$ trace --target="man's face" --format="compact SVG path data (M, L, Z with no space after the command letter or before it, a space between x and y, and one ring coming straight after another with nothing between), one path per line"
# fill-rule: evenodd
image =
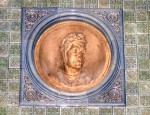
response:
M83 58L84 60L83 55L85 51L85 50L83 45L75 44L76 45L72 45L72 46L68 52L67 53L67 65L70 67L77 69L81 69L81 68L83 64Z

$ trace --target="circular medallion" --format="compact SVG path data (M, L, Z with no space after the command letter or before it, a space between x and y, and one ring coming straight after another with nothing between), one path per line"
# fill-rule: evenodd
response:
M93 94L104 90L104 89L109 87L115 78L115 74L117 74L118 70L118 46L116 41L116 37L113 30L102 20L91 15L86 15L81 12L71 13L73 12L62 12L52 15L54 16L49 15L37 21L37 22L27 36L28 42L27 48L26 63L31 79L36 86L45 93L49 95L57 96L61 98L67 98L72 97L72 99L77 99L86 97Z
M110 98L114 100L117 100L121 98L121 94L119 90L115 88L114 88L110 90L109 93Z
M37 20L38 16L37 12L31 10L29 14L29 12L27 12L27 20L30 22L35 22Z
M80 92L88 90L96 86L103 81L104 78L110 66L111 58L111 51L107 40L103 34L97 29L93 26L85 22L79 21L64 21L56 23L52 26L48 27L40 36L37 42L36 43L34 50L34 63L37 71L39 75L47 85L56 89L60 91L69 92Z
M114 13L110 13L106 16L109 22L117 22L118 20L118 14Z

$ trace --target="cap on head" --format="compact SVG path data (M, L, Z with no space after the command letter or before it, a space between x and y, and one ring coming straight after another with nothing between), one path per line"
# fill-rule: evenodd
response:
M61 43L61 48L60 46L61 53L63 60L64 63L68 62L67 61L67 53L71 48L74 44L77 44L81 46L82 45L86 50L86 42L87 44L85 37L82 33L72 33L68 34L65 38L64 37Z

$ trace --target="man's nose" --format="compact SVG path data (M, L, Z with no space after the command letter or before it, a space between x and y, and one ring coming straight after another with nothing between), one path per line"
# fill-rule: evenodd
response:
M79 50L77 52L78 55L82 54L82 52L83 51Z
M82 54L83 56L82 52L79 52L77 55L78 58L82 58Z

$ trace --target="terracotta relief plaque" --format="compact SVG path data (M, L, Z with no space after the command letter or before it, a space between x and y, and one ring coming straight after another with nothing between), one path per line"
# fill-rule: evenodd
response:
M22 8L22 35L21 72L20 105L37 105L60 106L66 105L71 106L85 106L116 105L125 105L124 70L124 60L123 39L122 16L122 10L102 9L84 9L52 8Z

